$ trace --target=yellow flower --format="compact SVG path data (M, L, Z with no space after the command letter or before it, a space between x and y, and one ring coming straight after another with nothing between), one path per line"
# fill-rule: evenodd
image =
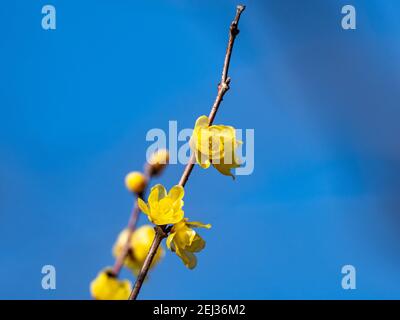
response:
M158 184L152 188L150 194L148 198L148 205L142 199L138 198L138 204L140 208L148 217L150 221L157 225L161 225L174 224L182 220L184 216L184 211L183 213L182 207L184 203L183 201L184 191L183 187L177 185L171 188L168 194L166 190L161 184Z
M231 126L217 125L213 125L209 126L209 121L208 117L203 115L199 117L196 121L195 127L190 142L190 147L195 154L197 163L203 168L208 168L211 164L221 173L225 175L235 177L230 170L240 166L239 160L236 155L236 149L242 142L236 139L235 129Z
M169 154L168 150L164 149L160 149L158 150L152 154L148 162L151 168L152 172L153 175L157 175L162 172L163 169L165 168L169 161Z
M199 222L189 222L186 218L181 221L173 226L169 235L166 242L168 248L179 256L185 265L185 266L192 270L197 264L197 259L193 252L198 252L202 250L205 246L205 241L192 228L198 227L207 228L207 229L212 228L210 224L205 225Z
M120 280L115 277L110 271L110 269L105 269L97 275L97 277L91 282L90 287L91 294L94 299L101 300L127 300L131 292L131 285L130 281L126 280Z
M127 189L132 192L139 194L143 192L146 186L147 182L147 180L145 176L141 172L133 171L135 172L130 172L125 178L125 184Z
M124 261L124 265L132 271L136 275L138 274L143 264L155 236L155 232L153 227L149 225L144 225L134 231L131 236L130 243L130 249L127 256ZM128 238L128 229L125 229L120 233L116 242L113 248L113 254L116 259L121 253ZM154 258L152 262L151 267L153 267L160 261L164 254L163 248L159 247Z

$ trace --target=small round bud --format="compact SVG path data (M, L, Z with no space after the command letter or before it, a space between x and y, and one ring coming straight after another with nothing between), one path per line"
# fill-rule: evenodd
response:
M125 182L126 188L130 191L135 193L138 194L144 191L145 188L147 183L146 178L141 172L133 171L135 172L130 172L125 178Z
M164 168L165 168L169 161L169 153L167 149L160 149L158 150L152 154L149 160L149 164L153 175L157 175L161 173Z

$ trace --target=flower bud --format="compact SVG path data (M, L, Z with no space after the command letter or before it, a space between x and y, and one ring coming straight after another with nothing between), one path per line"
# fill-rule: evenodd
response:
M139 194L143 192L145 188L147 183L146 178L142 173L136 171L134 172L130 172L125 178L125 184L127 189L132 192Z
M157 175L161 173L164 168L165 168L169 161L169 153L167 149L160 149L158 150L152 154L149 160L149 164L151 169L152 175Z

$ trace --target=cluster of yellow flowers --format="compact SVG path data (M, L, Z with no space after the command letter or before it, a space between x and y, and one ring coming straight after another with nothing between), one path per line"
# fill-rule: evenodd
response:
M158 184L152 188L148 200L148 205L142 199L138 198L138 204L140 208L148 217L150 221L157 225L173 225L171 232L167 239L167 247L178 255L186 266L191 269L195 267L197 262L196 258L193 253L202 250L205 246L205 241L191 227L200 227L209 228L212 226L203 224L199 222L189 222L184 216L183 206L184 188L178 185L172 187L168 193L162 185Z
M132 232L127 228L120 232L112 251L113 255L116 259L122 255L127 242L129 241L129 250L123 260L123 265L133 272L137 276L143 264L155 236L154 228L150 225L143 225ZM132 286L130 280L122 280L118 279L118 275L114 274L113 270L108 267L100 272L97 276L91 283L90 288L93 298L99 300L124 300L128 299ZM139 197L142 196L148 183L150 177L159 175L162 172L169 160L169 155L168 151L164 149L160 149L152 155L148 162L147 175L138 171L134 171L127 174L125 178L125 185L128 190ZM163 248L159 247L153 260L151 267L155 266L161 259L164 254Z
M141 199L148 182L148 177L139 172L130 172L125 179L125 184L128 190L138 195L137 199L140 210L147 215L149 221L158 226L170 226L166 244L169 250L176 253L187 268L193 269L197 263L196 253L205 248L205 241L193 228L211 228L211 224L204 224L200 222L191 222L185 216L183 208L184 188L179 185L173 186L168 192L163 185L158 184L151 188L147 203ZM196 157L196 162L203 168L209 168L212 164L221 174L234 177L231 170L240 166L235 150L242 143L236 139L235 129L231 126L219 125L209 125L209 117L202 116L197 119L190 142L190 146ZM131 234L128 254L124 260L124 265L137 275L145 260L155 236L155 230L148 224L137 229ZM97 299L127 299L130 293L131 285L128 280L120 280L108 269L104 269L91 284L92 296ZM168 161L168 152L164 150L155 154L149 162L150 168L150 176L159 174ZM113 254L116 258L122 254L123 249L129 238L129 230L125 229L120 234L113 248ZM151 265L152 266L158 263L164 254L163 247L159 247Z
M140 197L138 200L138 205L152 223L162 226L167 225L173 225L167 239L167 247L178 255L186 266L192 270L197 264L197 259L194 253L202 250L205 246L205 242L201 236L192 228L211 228L211 224L204 224L200 222L190 222L184 215L183 207L184 187L177 185L173 186L168 192L160 183L151 189L147 205ZM231 169L241 166L236 155L236 149L242 143L236 139L235 129L231 126L217 125L209 126L209 118L206 116L202 116L197 119L193 133L190 142L191 149L195 153L197 163L204 168L208 168L211 164L222 174L234 177L231 171Z
M210 224L189 221L183 210L185 192L184 188L195 163L205 169L212 166L222 174L234 178L233 169L238 168L241 164L236 154L238 146L243 143L236 138L236 133L234 127L223 125L212 125L213 121L225 94L229 89L230 79L228 73L234 41L239 32L238 25L241 13L245 10L245 5L237 5L236 10L236 15L230 26L229 37L222 73L221 81L218 87L218 93L209 117L202 115L197 120L189 143L192 153L190 160L185 169L178 185L173 186L168 192L163 185L158 184L151 188L147 203L142 199L145 194L150 178L160 174L169 160L168 150L161 150L155 153L149 161L144 174L137 171L129 173L125 179L125 187L135 195L137 199L128 227L121 232L113 248L113 255L117 258L113 268L107 268L100 272L90 285L93 298L101 300L122 299L136 299L141 287L147 276L149 269L159 262L164 253L161 243L163 239L167 237L166 244L168 249L175 253L189 269L196 268L198 258L194 255L205 248L205 241L194 229L199 228L211 228ZM137 277L135 287L131 293L131 283L127 280L119 280L118 275L123 265L130 269ZM136 229L137 218L140 212L139 208L155 226L146 225Z

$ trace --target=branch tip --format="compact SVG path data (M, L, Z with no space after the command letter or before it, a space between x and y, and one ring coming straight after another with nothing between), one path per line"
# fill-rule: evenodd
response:
M243 12L245 10L246 6L241 4L239 5L237 5L237 10L239 14Z

